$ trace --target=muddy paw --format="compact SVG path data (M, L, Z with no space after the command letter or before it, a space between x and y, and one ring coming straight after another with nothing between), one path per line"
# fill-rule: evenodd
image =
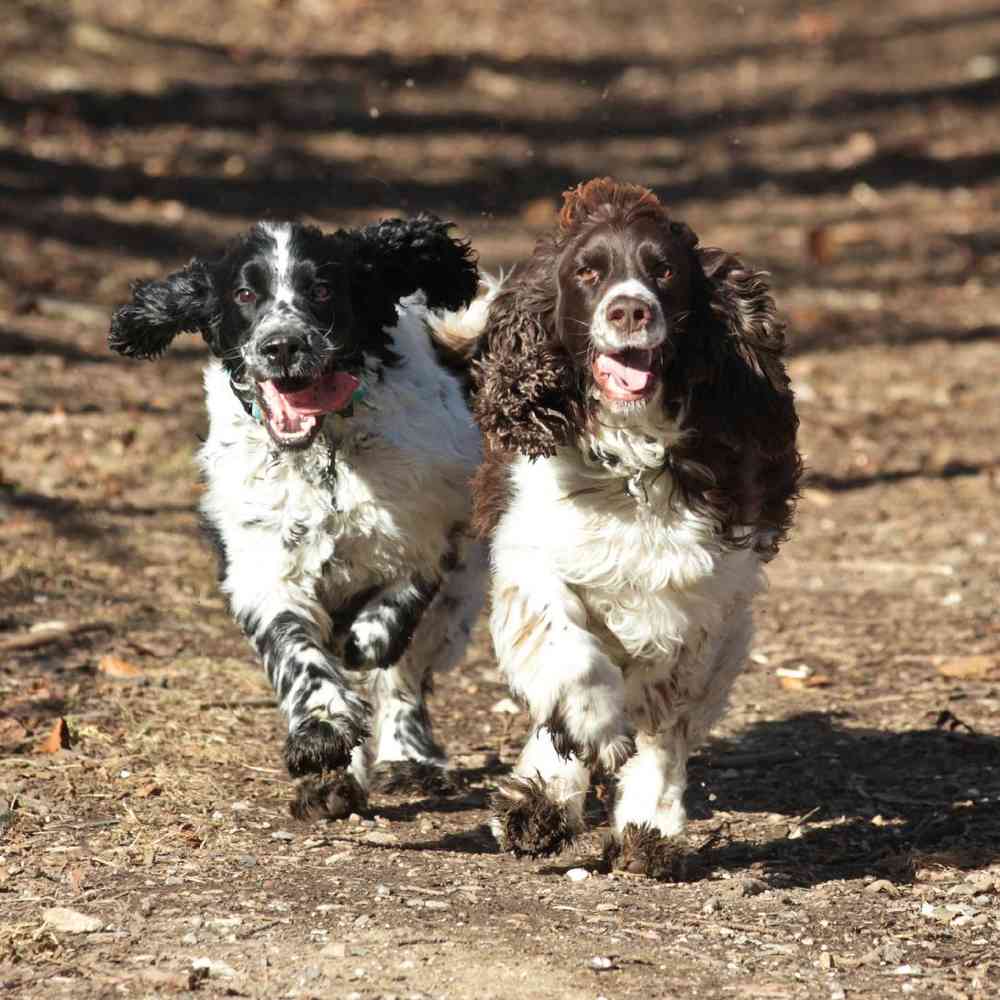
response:
M343 768L349 764L352 750L368 736L367 730L347 716L339 715L327 719L309 718L287 737L284 752L284 760L289 773L295 777Z
M500 784L491 801L493 816L491 828L501 849L517 856L544 856L557 854L573 840L578 832L566 808L549 797L542 782L523 778L510 778Z
M605 861L616 869L635 874L641 874L659 880L677 882L695 880L704 874L704 865L698 855L680 837L663 837L657 829L647 824L640 825L629 823L625 827L619 839L612 837L606 842L604 852Z
M341 771L303 779L296 788L296 798L288 804L292 816L300 820L331 819L341 819L365 809L366 803L365 793L353 776L346 772Z
M379 762L372 770L370 784L372 790L387 794L418 794L434 797L442 797L455 794L456 788L451 776L444 767L429 763L409 760Z

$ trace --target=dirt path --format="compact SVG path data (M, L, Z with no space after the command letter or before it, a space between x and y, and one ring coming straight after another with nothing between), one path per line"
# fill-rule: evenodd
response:
M275 997L813 998L914 996L984 1000L1000 993L1000 494L997 324L1000 307L1000 11L990 2L779 3L631 4L409 4L280 0L116 4L10 0L0 44L0 995L24 997L175 995ZM216 591L210 554L197 535L192 454L204 425L198 376L204 353L193 337L158 365L124 364L103 348L109 310L135 276L155 274L239 230L259 214L300 214L330 226L423 207L457 220L491 268L515 260L550 223L562 188L601 171L653 185L702 236L769 267L790 325L810 480L794 537L773 567L753 659L722 728L692 764L692 838L716 837L709 877L672 886L602 872L599 800L593 801L594 833L552 863L523 863L497 855L482 828L490 785L511 762L527 723L492 710L505 693L482 635L463 668L439 680L435 716L465 787L449 801L378 800L365 818L311 827L290 820L272 699ZM100 929L73 935L44 923L53 906L92 916ZM57 719L67 719L72 749L38 752ZM811 681L780 680L776 671L805 664ZM108 653L127 666L98 671Z

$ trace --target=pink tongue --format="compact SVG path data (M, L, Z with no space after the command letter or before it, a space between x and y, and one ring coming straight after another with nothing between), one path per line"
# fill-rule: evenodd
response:
M340 410L347 406L360 383L356 377L345 372L338 371L325 375L302 390L284 393L280 392L272 381L261 383L264 399L272 421L279 432L293 433L310 428L315 423L314 416Z
M600 381L610 396L625 396L640 393L646 388L654 375L647 365L640 367L632 367L627 363L631 356L631 351L616 355L603 354L596 356L595 369L602 377Z

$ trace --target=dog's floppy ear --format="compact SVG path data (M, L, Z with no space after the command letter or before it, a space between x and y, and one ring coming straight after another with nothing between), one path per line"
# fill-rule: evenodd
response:
M553 257L536 250L536 257L513 273L492 302L486 327L475 354L472 372L474 389L473 415L492 449L505 452L516 452L533 459L555 455L555 448L570 442L583 417L573 364L553 331L556 298Z
M470 303L476 293L479 279L475 255L468 242L449 235L453 226L425 213L414 219L390 219L371 224L356 233L357 248L354 284L368 310L379 309L381 325L394 325L396 317L394 307L398 300L419 290L424 291L429 308L454 310Z
M219 313L219 304L208 265L202 259L195 259L186 267L159 280L136 281L131 287L132 301L116 309L112 317L108 342L111 349L121 354L138 359L152 359L160 356L176 336L183 332L201 332L208 340L210 330Z
M749 268L736 256L715 248L700 248L697 253L707 288L707 309L710 320L722 326L721 335L712 339L711 345L721 352L716 369L742 402L743 415L756 429L754 435L764 450L782 450L787 443L794 440L797 428L790 382L783 360L785 346L784 325L778 317L765 272Z
M765 273L748 267L737 257L714 247L694 250L700 267L697 316L700 336L690 338L692 347L701 357L686 359L693 373L684 424L695 431L690 444L691 456L713 472L706 494L720 511L726 528L752 526L754 547L763 554L772 554L786 534L792 517L802 465L796 446L798 423L790 381L783 360L785 343L784 325L778 317Z

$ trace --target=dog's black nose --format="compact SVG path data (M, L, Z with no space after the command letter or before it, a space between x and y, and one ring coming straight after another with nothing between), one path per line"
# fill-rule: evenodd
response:
M287 370L305 353L307 345L302 337L286 333L280 333L270 336L258 346L259 352L266 360Z
M652 319L652 310L648 304L637 298L626 296L618 296L608 304L606 311L606 319L609 325L621 333L628 333L644 329Z

